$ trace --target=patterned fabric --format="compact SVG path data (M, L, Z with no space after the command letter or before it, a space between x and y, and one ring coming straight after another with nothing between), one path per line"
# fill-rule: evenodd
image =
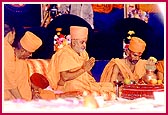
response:
M82 18L90 24L93 29L93 15L94 17L93 12L92 5L90 4L61 4L59 8L59 9L63 14L67 14L69 11L70 14L78 16Z
M29 59L27 60L28 64L29 72L29 76L30 76L34 73L39 73L45 76L47 75L47 68L50 60L42 59Z

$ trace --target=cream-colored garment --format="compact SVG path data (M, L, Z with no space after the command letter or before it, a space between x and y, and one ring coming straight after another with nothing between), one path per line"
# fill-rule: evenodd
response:
M59 89L59 85L58 87L57 84L60 79L60 72L70 70L70 71L74 71L78 69L83 65L84 61L88 59L88 57L87 52L84 53L87 53L82 55L87 57L85 57L79 56L70 46L66 46L54 54L50 62L49 67L49 71L48 76L47 76L50 82L51 87L56 90L57 89ZM96 92L105 91L110 91L114 90L111 88L113 87L111 83L97 83L93 77L89 74L86 72L76 78L72 80L65 82L64 86L61 86L63 91L98 91Z
M115 81L115 80L116 79L112 78L111 77L113 73L114 64L115 66L116 64L119 68L124 78L130 78L132 80L137 80L141 78L146 72L145 68L146 60L144 60L140 59L135 66L135 69L133 73L130 68L129 68L127 64L122 61L120 60L122 59L117 58L113 59L115 58L111 59L110 61L105 67L102 73L100 81L102 82L106 82Z
M10 44L9 45L8 39L9 39L7 35L4 39L4 99L6 100L15 98L9 93L9 91L7 90L11 89L18 88L19 91L22 97L27 100L31 100L32 98L31 88L29 83L28 68L27 63L23 60L19 60L19 59L15 57L14 50Z
M9 43L10 44L12 44L14 42L15 32L10 31L10 33L9 31L5 37Z

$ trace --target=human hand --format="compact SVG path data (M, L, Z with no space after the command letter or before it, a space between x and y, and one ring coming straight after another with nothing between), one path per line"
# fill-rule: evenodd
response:
M35 99L40 99L41 98L40 95L40 90L39 92L40 88L36 89L32 89L32 99L37 100Z
M94 65L95 63L95 59L96 58L92 57L87 61L85 61L82 67L85 71L90 71Z
M32 94L32 99L37 100L35 99L40 99L40 93L36 91L33 91Z

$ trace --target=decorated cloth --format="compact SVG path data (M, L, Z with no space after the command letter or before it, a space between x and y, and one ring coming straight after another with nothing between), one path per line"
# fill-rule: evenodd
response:
M26 60L28 65L29 71L29 76L32 76L33 73L38 73L44 75L42 76L47 76L47 69L50 59L28 59Z
M75 26L71 26L70 29L71 40L72 39L86 39L87 41L88 35L88 28L86 27Z
M120 81L124 80L124 78L130 78L132 80L136 80L140 79L144 74L145 76L146 71L145 67L146 63L146 60L144 60L140 59L135 66L135 69L133 73L130 68L122 59L117 58L113 59L115 58L111 59L107 65L105 67L102 73L101 77L100 82L112 82L117 80L115 79L122 80ZM115 65L117 65L120 70L121 73L123 78L118 78L117 79L117 75L115 78L111 78L111 77L113 73L114 64Z
M81 68L83 64L88 58L87 52L86 51L84 56L84 54L81 56L76 53L69 45L67 45L54 54L50 62L48 70L48 76L47 76L51 87L55 90L61 90L66 92L69 91L98 91L96 92L105 91L112 91L112 89L113 85L110 83L97 83L95 80L89 73L85 72L76 78L72 80L66 81L64 85L62 86L58 85L58 83L60 79L60 72L66 71L68 70L72 72L77 70Z
M31 32L27 31L21 39L20 42L23 48L28 51L31 52L33 52L39 48L42 44L42 43L41 39Z
M137 37L132 37L130 41L129 48L131 51L135 52L139 52L143 53L145 49L146 45L146 43L141 39Z
M10 36L6 36L4 39L4 99L6 100L10 99L14 99L14 98L9 91L9 90L13 89L18 88L19 91L22 97L27 100L31 100L32 96L30 84L29 85L28 68L27 63L23 60L18 59L15 55L14 52L14 50L8 41L8 40L12 38L7 38Z

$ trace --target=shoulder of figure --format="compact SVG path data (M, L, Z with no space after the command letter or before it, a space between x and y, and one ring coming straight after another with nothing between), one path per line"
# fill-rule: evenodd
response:
M145 59L141 59L138 61L143 62L147 62L147 60Z

